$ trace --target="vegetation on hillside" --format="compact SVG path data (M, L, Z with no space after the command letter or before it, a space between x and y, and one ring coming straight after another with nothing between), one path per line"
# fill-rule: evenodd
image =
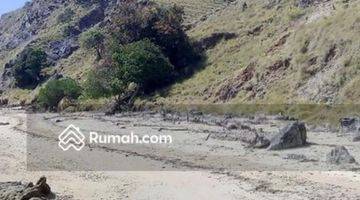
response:
M37 100L38 105L43 108L50 110L57 110L57 107L59 103L62 99L67 98L71 100L74 100L78 98L81 94L82 90L78 83L72 79L66 78L62 78L64 79L55 80L51 80L42 88L40 90Z
M39 49L31 48L27 48L18 56L14 63L13 68L14 77L16 82L16 86L21 87L19 88L31 87L35 87L40 83L41 77L40 73L43 68L47 66L47 56L45 52L43 50Z
M134 82L126 81L117 72L122 66L126 69L140 69L139 74L149 69L149 78L158 68L143 68L146 64L131 62L131 67L135 63L137 68L126 68L116 55L127 47L136 46L140 48L133 51L148 52L135 44L146 41L160 51L150 51L156 58L167 59L172 68L166 77L149 89L145 88L142 80L136 79L137 85L141 86L138 95L151 104L223 103L234 104L244 103L269 104L306 103L355 103L359 98L359 49L359 0L349 1L334 0L328 1L264 1L260 0L248 1L223 1L201 0L196 2L188 0L156 0L159 4L149 1L120 1L116 6L109 1L90 1L76 0L59 6L41 23L45 24L31 42L29 46L41 46L49 55L70 49L74 45L76 50L68 56L55 61L53 66L45 70L48 77L60 75L72 78L84 86L82 101L92 102L91 98L108 98L126 93L126 86ZM25 45L15 49L0 52L1 64L7 63L22 51ZM20 91L22 99L27 94L35 95L37 90ZM201 49L202 62L198 63L200 56L194 49ZM187 71L194 72L191 76L183 76ZM170 6L173 2L184 7ZM49 48L49 44L55 44L55 48ZM9 22L17 22L9 18ZM5 91L4 95L10 94Z

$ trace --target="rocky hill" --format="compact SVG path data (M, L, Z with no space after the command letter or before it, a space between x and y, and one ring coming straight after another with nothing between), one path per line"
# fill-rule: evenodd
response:
M199 1L179 0L155 0L162 4L174 3L184 7L185 13L184 27L193 42L205 52L204 60L193 75L153 95L152 101L163 103L242 103L246 102L269 103L357 103L360 96L360 54L360 4L359 0L227 0L203 0ZM2 98L14 103L30 103L37 93L38 89L20 89L15 86L11 70L14 64L13 60L23 52L26 47L38 46L45 50L51 66L42 72L50 79L62 76L68 76L81 82L86 72L97 63L95 53L79 47L79 35L92 27L104 27L108 21L112 9L117 6L117 0L93 0L89 1L75 0L35 0L25 5L22 9L3 15L0 20L0 87Z

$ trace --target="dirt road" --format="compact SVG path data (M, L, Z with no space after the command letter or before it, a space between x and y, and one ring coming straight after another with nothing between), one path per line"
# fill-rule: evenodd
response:
M206 140L209 134L223 131L222 127L202 123L157 121L161 118L148 118L144 116L120 116L108 117L96 114L85 113L72 115L44 114L27 115L24 111L18 111L1 109L0 122L6 122L10 124L0 126L0 182L20 180L25 181L35 181L42 175L47 176L49 184L61 199L197 199L360 199L360 176L359 172L341 171L309 171L309 169L320 169L326 165L321 160L303 163L282 159L282 156L300 150L291 150L286 152L268 153L262 150L253 152L239 141L225 140L215 135ZM28 161L26 155L27 136L31 137L43 147L38 150L48 150L51 156L52 149L57 148L56 135L69 123L73 123L90 130L107 131L120 130L131 130L141 134L156 131L173 135L176 142L168 146L134 147L129 146L119 147L87 146L82 153L94 160L88 170L115 167L122 171L28 171L37 167L41 169L60 169L71 166L80 170L90 163L85 159L80 160L75 157L67 157L66 161L59 163L54 161L62 161L62 155L50 162L34 162L32 166L26 165ZM345 138L332 139L328 136L328 140L324 142L323 134L315 133L310 135L311 139L321 145L316 145L300 152L315 159L324 152L328 151L332 143L344 143L352 150L354 157L360 160L357 148ZM112 158L115 162L108 165L100 159ZM279 169L276 171L255 171L257 164L260 169ZM289 167L293 171L283 171ZM47 130L52 129L53 133L41 130ZM27 128L30 123L32 132ZM318 154L311 154L313 149ZM263 130L271 129L272 125ZM124 171L129 168L133 171Z

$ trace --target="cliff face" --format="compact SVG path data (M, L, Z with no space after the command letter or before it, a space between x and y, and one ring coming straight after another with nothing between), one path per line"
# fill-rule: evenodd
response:
M184 24L191 38L205 53L206 59L192 77L168 88L165 96L155 98L157 102L174 103L236 103L251 102L284 103L302 102L355 103L360 97L360 78L359 33L360 13L359 0L296 0L292 1L272 0L255 0L251 1L241 0L203 0L194 2L190 0L156 0L156 2L167 4L175 3L184 7L186 16ZM48 77L69 76L80 81L87 70L95 65L95 53L80 48L78 40L80 34L94 26L104 27L108 21L108 16L117 4L117 0L93 0L89 1L77 0L35 0L18 10L4 15L0 18L0 89L3 97L17 100L26 99L37 91L20 90L13 87L13 78L11 72L13 61L26 47L32 46L44 48L52 67L46 71Z

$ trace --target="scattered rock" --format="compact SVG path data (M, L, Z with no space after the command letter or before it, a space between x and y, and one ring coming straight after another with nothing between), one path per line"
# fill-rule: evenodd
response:
M354 133L353 138L353 142L357 142L360 141L360 127L358 131Z
M263 148L267 148L270 144L270 140L263 136L257 136L254 141L252 145L250 146L254 148L259 148L259 149Z
M336 49L337 49L336 45L333 45L328 51L324 58L325 65L329 63L336 55Z
M0 126L6 126L11 124L7 122L0 122Z
M256 71L255 72L256 63L250 63L246 68L241 71L238 75L231 79L230 80L228 79L223 83L215 94L218 100L225 102L230 100L236 97L240 90L244 87L245 83L249 82L255 75Z
M75 105L74 104L69 98L65 97L58 103L58 109L57 107L58 112L64 111L68 108Z
M305 155L299 154L287 154L284 158L284 159L293 160L303 161L307 160L307 157Z
M261 25L263 24L259 25L252 29L248 31L247 35L252 36L257 36L261 34L259 33L261 33L263 29L263 25Z
M340 125L343 132L355 132L359 130L360 128L360 119L355 117L346 117L348 118L344 118L340 119Z
M333 164L349 164L354 163L356 162L353 156L351 156L347 149L343 146L338 146L331 150L331 152L327 155L326 160L327 162Z
M118 102L116 100L112 100L108 105L106 109L105 107L105 114L106 116L113 115L115 114L118 109L119 105L118 107Z
M226 125L226 129L230 130L234 130L239 128L238 127L237 124L233 123L229 123Z
M246 2L245 1L242 5L242 10L243 12L247 10L248 6Z
M268 150L279 150L291 148L300 147L305 146L307 143L307 133L306 128L304 123L298 122L293 122L284 128L280 130L280 133L273 137L270 142L270 147L269 145Z
M8 105L8 99L0 99L0 106L3 106Z
M46 183L46 177L42 177L37 181L36 185L30 182L31 183L12 182L0 183L0 199L13 200L34 200L39 199L44 200L55 199L55 195L51 192L51 190L50 186Z
M317 0L298 0L298 7L302 8L306 8L314 4Z

